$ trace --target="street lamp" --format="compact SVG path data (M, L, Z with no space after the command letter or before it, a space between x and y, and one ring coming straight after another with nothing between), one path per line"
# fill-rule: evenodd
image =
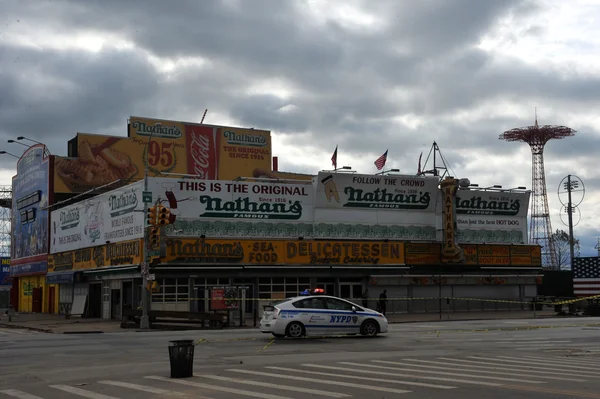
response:
M0 151L0 154L6 154L14 157L18 159L21 158L21 157L6 151Z
M14 143L19 144L28 148L30 147L30 146L21 142L13 140L7 140L8 143Z
M23 136L19 136L18 138L17 136L17 140L26 140L32 142L36 144L40 144L44 146L44 156L51 155L46 145L45 144L40 142ZM9 142L11 142L10 140Z
M386 173L399 173L400 171L400 169L391 169L387 170L384 170L380 172L376 173L376 175L384 175Z

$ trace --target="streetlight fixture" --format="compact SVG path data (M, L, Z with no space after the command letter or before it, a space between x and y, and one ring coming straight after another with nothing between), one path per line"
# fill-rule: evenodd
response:
M376 173L376 175L382 175L386 173L399 173L400 171L400 169L392 169L385 171L386 170Z
M21 157L6 151L0 151L0 154L5 154L15 157L15 158L20 159Z
M46 145L45 144L35 140L28 138L24 136L21 136L17 137L17 140L26 140L36 144L40 144L44 146L44 156L51 155Z
M10 139L12 140L7 140L8 143L14 143L19 144L21 145L29 148L30 146L21 142L17 141Z

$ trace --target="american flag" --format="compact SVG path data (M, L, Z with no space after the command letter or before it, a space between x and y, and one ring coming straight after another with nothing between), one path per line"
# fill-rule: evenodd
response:
M386 162L387 158L388 150L385 150L387 151L374 162L374 163L378 170L381 170L384 166Z
M336 144L336 147L331 159L332 163L332 166L335 168L333 169L337 169L337 155L338 147Z
M573 264L573 284L575 296L581 296L600 295L600 257L579 257L574 259Z

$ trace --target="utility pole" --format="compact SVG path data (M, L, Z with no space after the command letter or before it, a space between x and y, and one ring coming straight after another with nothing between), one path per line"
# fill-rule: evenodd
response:
M140 320L140 329L150 329L149 316L151 295L149 291L147 290L148 276L147 272L149 268L148 255L148 234L149 226L146 226L148 215L148 204L145 200L143 209L144 215L144 232L143 249L142 264L140 269L142 277L142 316ZM151 140L154 132L152 131L148 139L146 146L146 156L144 174L144 193L148 192L148 179L149 149Z
M571 175L567 175L567 180L568 202L567 208L568 216L569 238L570 256L570 266L572 269L574 258L574 246L573 225L573 220L572 215L573 211L572 198L572 194L573 186L571 182Z

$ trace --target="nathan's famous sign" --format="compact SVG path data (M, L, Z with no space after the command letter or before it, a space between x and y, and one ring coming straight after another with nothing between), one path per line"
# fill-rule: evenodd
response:
M142 181L136 183L90 198L51 212L50 252L54 253L70 251L89 247L100 246L108 242L113 243L144 237L144 216L142 210Z
M311 184L295 184L261 183L230 181L201 181L188 179L180 180L165 178L149 178L149 188L153 193L153 198L164 198L171 197L177 199L177 209L171 209L177 216L177 220L172 228L181 236L222 236L237 237L250 235L259 236L268 233L276 237L287 223L307 225L312 229L313 211L313 189Z
M347 228L358 232L367 229L360 237L349 236L353 238L380 238L415 240L434 240L439 239L436 227L436 210L439 194L437 178L420 177L407 175L389 176L320 172L317 178L317 189L315 201L315 237L331 238L331 232L342 232L347 235Z
M129 265L135 265L141 263L142 241L138 239L123 242L107 244L100 246L80 249L73 251L62 252L49 255L49 264L48 268L50 272L55 271L82 270L108 266Z
M200 124L135 117L131 117L129 125L129 136L136 141L146 143L151 135L151 147L147 154L142 154L144 159L149 159L151 168L166 172L191 174L207 180L232 180L238 177L252 177L260 170L271 170L271 139L270 132L262 130ZM184 155L183 164L187 166L187 170L183 172L169 169L170 159L180 155ZM173 151L173 157L168 157L170 142L185 150L183 151Z
M321 172L318 176L318 185L316 207L335 208L364 208L410 210L429 210L435 207L435 200L437 196L438 179L434 179L411 176L379 176Z
M266 265L284 264L295 265L398 265L404 262L404 243L367 242L321 241L243 240L182 239L170 238L167 242L166 262Z
M527 243L527 215L530 193L524 192L489 191L477 190L459 190L456 195L456 206L458 237L460 242L475 242L518 244Z
M194 175L201 179L212 180L220 178L226 180L241 176L251 177L257 175L259 170L271 171L271 149L270 132L266 131L197 124L191 123L135 117L131 117L128 126L128 137L78 133L76 139L77 158L55 157L54 188L58 193L84 192L93 188L121 180L121 186L143 178L146 163L151 177L166 173Z

